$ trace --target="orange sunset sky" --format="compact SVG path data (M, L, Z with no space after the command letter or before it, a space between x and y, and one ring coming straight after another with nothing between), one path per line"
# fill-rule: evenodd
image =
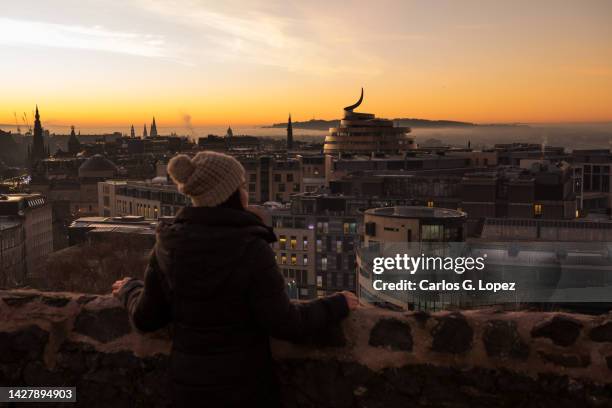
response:
M410 117L488 122L579 122L612 121L612 1L545 1L406 1L284 1L109 0L99 1L65 0L3 0L0 16L0 124L14 124L13 112L30 112L38 102L46 124L87 126L135 124L138 129L153 116L164 125L177 125L189 114L194 125L256 125L284 121L289 111L296 120L339 118L343 107L357 99L360 87L365 86L365 101L360 109L384 117Z

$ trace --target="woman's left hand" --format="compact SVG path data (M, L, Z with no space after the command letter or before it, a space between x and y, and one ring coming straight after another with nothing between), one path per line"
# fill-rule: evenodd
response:
M124 285L132 279L133 278L127 277L124 278L113 283L112 288L112 292L113 296L118 297L120 292Z

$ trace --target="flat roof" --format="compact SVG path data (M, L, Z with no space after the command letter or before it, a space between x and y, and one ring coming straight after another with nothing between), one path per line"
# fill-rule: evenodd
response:
M395 206L393 207L385 207L369 209L365 211L365 214L371 215L392 217L397 218L466 218L466 213L456 210L436 207L416 206Z

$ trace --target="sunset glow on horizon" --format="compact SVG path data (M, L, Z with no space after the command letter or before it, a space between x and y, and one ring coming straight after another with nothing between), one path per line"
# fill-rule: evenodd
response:
M420 1L382 0L377 2L283 1L110 0L104 1L59 0L47 2L6 0L0 15L1 91L0 124L12 124L26 112L29 116L37 103L46 125L109 126L135 126L138 132L153 117L164 126L180 126L189 118L193 126L220 125L262 125L285 121L290 111L295 121L340 118L343 107L356 101L361 87L365 88L364 104L358 110L389 118L401 117L455 120L482 123L519 122L604 122L612 120L612 1Z

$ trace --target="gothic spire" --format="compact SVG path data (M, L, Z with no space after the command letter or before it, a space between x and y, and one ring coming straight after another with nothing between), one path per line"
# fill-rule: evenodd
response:
M150 127L150 137L157 137L158 135L156 124L155 117L153 117L151 126Z
M287 126L287 148L288 150L293 148L293 138L292 125L291 114L289 113L288 121Z

